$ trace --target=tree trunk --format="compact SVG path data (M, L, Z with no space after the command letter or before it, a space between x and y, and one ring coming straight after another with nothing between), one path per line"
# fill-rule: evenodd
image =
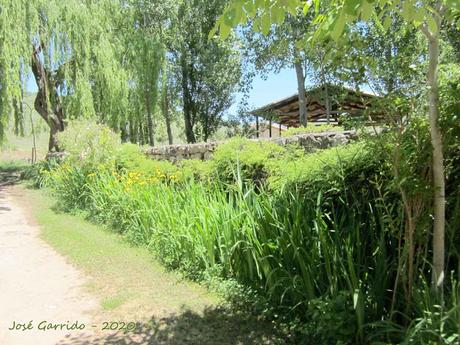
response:
M183 103L183 111L185 130L186 138L188 143L195 143L196 140L193 129L192 116L193 116L192 111L193 105L192 107L192 102L189 87L188 89L189 79L189 75L187 65L184 57L181 59L182 79Z
M163 88L162 106L162 110L165 121L169 145L173 145L173 137L171 127L171 120L169 110L168 84L165 84Z
M148 129L147 127L148 135L149 145L154 147L154 126L153 121L152 108L151 99L149 94L150 90L146 90L146 96L145 94L146 103L147 117L147 121Z
M307 110L306 106L305 87L305 78L301 61L297 57L294 64L295 66L297 81L298 94L299 110L299 119L301 126L307 126Z
M139 121L138 125L139 135L139 145L141 145L141 146L145 144L145 140L144 129L142 123L142 121Z
M40 59L39 54L43 48L39 47L34 50L32 57L31 68L35 78L38 90L34 103L34 108L46 122L50 128L49 146L48 148L50 152L54 150L59 151L57 139L57 133L64 130L64 113L60 102L60 98L58 93L59 81L52 79L52 73L48 72Z
M134 123L134 121L130 120L129 123L129 133L128 138L129 136L129 141L134 144L136 144L138 141L138 137L136 127Z
M193 126L191 120L191 114L190 107L185 104L185 98L184 101L184 116L185 130L186 138L188 143L195 143L196 141L195 135L193 131Z
M203 128L203 141L206 142L207 142L211 131L210 132L209 123L209 114L210 113L206 112L205 121Z
M433 249L433 286L440 288L442 287L444 278L444 269L445 251L444 247L445 221L445 189L444 160L442 146L442 137L438 122L439 118L439 96L437 75L437 71L439 55L439 36L429 41L429 63L428 84L430 88L429 95L430 130L433 149L433 165L434 205Z
M439 126L439 100L438 77L439 49L439 31L441 27L441 20L442 6L438 5L439 15L433 15L437 25L438 31L433 33L429 32L426 26L421 30L426 34L428 40L429 56L429 67L427 77L427 82L429 89L429 116L431 140L433 149L432 166L434 194L433 205L434 209L433 240L433 260L432 285L435 291L442 291L444 278L445 246L445 186L444 163L442 144L442 135Z
M173 144L173 138L171 126L171 122L168 114L165 118L167 134L168 138L168 144L171 145Z
M321 82L323 86L324 90L325 101L326 113L327 124L331 123L330 122L331 109L329 93L328 86L325 73L324 64L324 55L320 51L319 55L320 67L320 74Z
M330 119L331 111L330 100L328 87L327 83L324 83L325 93L325 98L326 112L327 124L330 124Z

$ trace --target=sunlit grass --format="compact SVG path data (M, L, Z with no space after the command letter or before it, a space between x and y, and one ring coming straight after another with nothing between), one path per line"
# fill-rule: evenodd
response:
M151 255L146 248L130 246L122 237L108 230L104 227L90 223L84 219L82 215L72 215L55 211L54 206L56 201L42 190L25 190L25 195L42 230L41 237L59 252L67 257L72 264L81 269L90 277L86 288L100 298L102 308L109 311L114 315L122 317L127 315L143 317L149 317L152 310L167 310L171 312L178 312L183 305L197 312L203 308L217 303L219 299L196 284L185 281L177 274L165 272L164 268L152 259Z

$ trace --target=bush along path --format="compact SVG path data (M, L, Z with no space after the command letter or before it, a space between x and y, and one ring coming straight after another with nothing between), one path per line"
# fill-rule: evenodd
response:
M219 299L200 286L183 280L178 275L166 272L151 257L147 250L130 246L118 235L86 221L81 216L59 213L54 210L56 203L44 190L31 190L19 185L4 187L0 191L0 267L2 274L0 281L2 292L0 296L0 343L12 345L45 344L229 344L283 344L288 343L273 329L273 325L250 316L232 312L219 305ZM70 329L75 322L84 329ZM14 326L18 330L10 330Z
M189 277L206 282L214 279L230 286L243 286L236 301L257 301L253 307L287 325L294 335L296 344L443 343L452 344L458 341L460 313L458 307L460 292L458 285L458 236L459 212L457 167L452 163L448 183L448 210L449 276L442 310L430 296L430 226L429 211L429 179L426 175L426 164L429 160L427 124L422 119L402 133L389 132L346 145L308 153L296 147L283 147L267 142L258 142L237 138L219 146L209 161L189 160L175 164L147 159L135 145L120 144L118 137L103 126L85 123L75 124L58 136L68 155L61 162L46 161L29 172L37 184L51 187L62 208L69 212L85 212L92 220L107 226L133 244L145 248L165 266L186 273ZM412 205L417 212L417 237L408 236L404 205ZM458 151L454 147L446 156L453 162L457 162ZM393 169L395 157L403 157L397 168Z

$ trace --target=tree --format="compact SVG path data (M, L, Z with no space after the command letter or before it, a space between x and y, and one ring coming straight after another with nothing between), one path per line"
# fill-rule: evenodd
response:
M288 13L283 23L269 27L265 35L256 32L262 24L257 17L246 25L243 29L243 48L245 52L245 56L250 62L254 64L258 72L266 73L272 71L277 72L286 67L294 67L296 75L300 118L300 124L304 126L307 124L307 110L305 92L305 83L309 69L311 54L307 51L310 47L304 42L306 37L312 32L311 18L306 18L301 13L292 14Z
M445 177L442 144L442 138L439 126L439 97L437 73L439 60L439 42L442 20L452 21L460 10L460 3L455 0L417 1L413 0L405 0L368 2L367 0L339 0L328 2L317 0L307 2L295 1L256 2L257 6L255 10L253 0L233 0L227 7L217 24L215 30L219 29L222 37L226 37L229 33L231 27L240 23L246 23L248 19L253 17L258 13L263 24L263 32L272 24L271 18L278 18L288 12L296 11L301 6L307 14L311 5L314 5L317 15L315 21L318 25L316 38L327 35L338 41L347 23L353 23L358 20L367 21L372 19L387 28L391 25L391 21L381 24L380 21L385 14L393 12L399 14L406 23L420 30L425 35L429 52L428 59L427 79L430 129L432 147L433 195L434 218L433 231L433 267L432 284L435 290L442 290L444 275L445 198ZM327 5L323 13L319 11L322 4Z
M178 93L179 88L171 74L171 67L166 60L162 68L161 77L161 95L160 104L161 112L165 121L166 129L166 133L168 137L168 141L169 145L172 145L174 140L171 127L172 122L175 117L178 99L178 98L173 96Z
M445 23L447 38L453 48L458 63L460 63L460 25L457 24L460 19L460 14L459 16L458 14L457 23L453 19L452 21L448 21Z
M126 74L120 66L117 53L117 40L111 28L116 18L122 12L119 3L110 1L88 2L76 0L64 1L20 0L22 1L3 1L0 5L0 88L0 122L5 123L11 114L19 121L24 117L16 111L11 113L11 107L15 104L21 104L25 82L31 70L37 84L38 90L34 104L36 110L46 122L50 129L49 150L58 149L56 133L63 130L67 120L78 117L98 116L115 127L126 114L127 94ZM3 137L3 126L0 130L0 137Z
M138 141L153 146L155 141L155 110L159 102L160 74L164 62L168 44L168 23L166 13L174 10L174 4L170 1L161 1L130 0L125 8L126 16L131 16L133 20L127 20L128 24L124 29L123 35L128 53L125 63L127 68L130 68L130 80L134 89L132 93L135 100L133 109L137 116L135 127L139 127L139 131L145 135L136 135Z
M208 40L208 33L213 27L226 2L222 0L203 1L180 2L177 17L174 21L174 30L175 41L171 46L171 66L173 66L176 79L180 81L183 106L183 113L186 137L188 142L196 142L198 136L206 141L217 128L225 111L230 105L232 101L232 95L235 90L240 77L240 59L234 38L225 42L217 39Z
M391 24L387 28L377 25L373 22L365 23L355 27L355 32L352 38L358 48L353 50L351 58L360 65L364 67L363 72L364 73L362 81L366 81L377 94L388 96L393 94L408 95L413 94L416 89L420 90L420 86L423 82L424 74L420 73L420 69L413 68L426 60L427 54L424 39L419 31L413 27L408 27L401 18L394 13L388 13L387 16L391 16L387 21L386 16L384 20Z

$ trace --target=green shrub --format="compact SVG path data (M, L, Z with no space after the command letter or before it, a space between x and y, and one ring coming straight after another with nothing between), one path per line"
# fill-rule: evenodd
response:
M308 308L308 318L301 331L305 338L302 344L334 344L338 345L351 344L355 344L360 341L356 337L358 333L357 325L353 305L353 300L347 291L341 291L333 297L323 296L309 301Z
M362 180L370 170L375 169L377 164L376 155L367 148L366 143L361 142L342 146L325 149L308 155L303 155L290 160L282 159L272 162L271 169L272 174L269 178L269 184L272 189L279 190L286 187L294 186L304 192L312 190L314 198L319 191L334 190L339 191L344 187L343 183L346 177L353 178L358 178L358 182Z
M323 125L309 125L302 127L292 127L282 132L282 136L286 137L289 136L301 134L316 133L318 133L332 131L336 132L337 131L344 131L344 128L340 126L330 125L325 124Z
M146 175L163 175L170 176L175 174L179 171L177 167L168 161L153 160L149 158L143 153L141 148L137 145L128 143L120 145L114 155L117 167L119 170L128 171L135 171L140 172Z
M207 182L211 181L212 177L212 161L208 160L205 161L196 159L189 159L183 160L179 163L180 170L186 178L194 179L198 181Z
M267 141L256 141L243 138L234 138L217 147L212 159L211 168L218 178L226 182L231 182L239 180L250 181L260 185L268 178L270 168L266 165L273 159L281 159L286 149L274 143Z
M181 162L179 166L147 159L135 145L114 145L114 151L109 156L92 154L88 164L78 158L81 153L77 150L59 166L50 166L48 174L61 204L85 210L96 220L110 225L134 244L147 246L167 267L180 270L193 279L209 279L209 275L218 275L217 280L226 280L254 291L270 304L273 318L280 312L299 323L295 325L311 343L354 344L401 342L405 336L414 344L430 334L436 339L446 339L445 344L455 340L455 326L458 321L458 293L450 300L448 315L442 315L429 300L429 267L425 265L417 270L413 303L408 306L404 282L394 285L404 268L399 255L405 220L398 190L401 186L416 194L424 191L423 178L408 178L418 172L426 163L428 155L426 123L417 120L403 132L307 154L295 147L281 147L266 141L259 142L238 138L218 147L210 162L192 161ZM397 179L391 169L395 148L401 149L407 161L398 168L405 178ZM429 234L424 227L417 236L420 259L425 261ZM453 244L449 249L450 271L458 271L458 252ZM405 325L396 330L394 324L404 324L403 311L414 321L406 331ZM455 292L456 282L454 278L448 289ZM440 327L443 323L449 326L446 332ZM91 135L91 142L96 143L98 139ZM92 145L94 151L100 146Z
M40 161L35 164L29 166L23 170L21 177L24 179L32 181L32 186L36 188L40 188L49 187L50 185L51 172L52 172L58 168L61 161L61 159L57 158L51 158L49 159Z
M77 165L81 167L85 166L89 169L101 164L112 164L114 159L115 153L120 144L120 138L106 126L85 120L75 120L69 124L65 131L58 133L58 142L60 146L67 154L66 161L73 165Z

